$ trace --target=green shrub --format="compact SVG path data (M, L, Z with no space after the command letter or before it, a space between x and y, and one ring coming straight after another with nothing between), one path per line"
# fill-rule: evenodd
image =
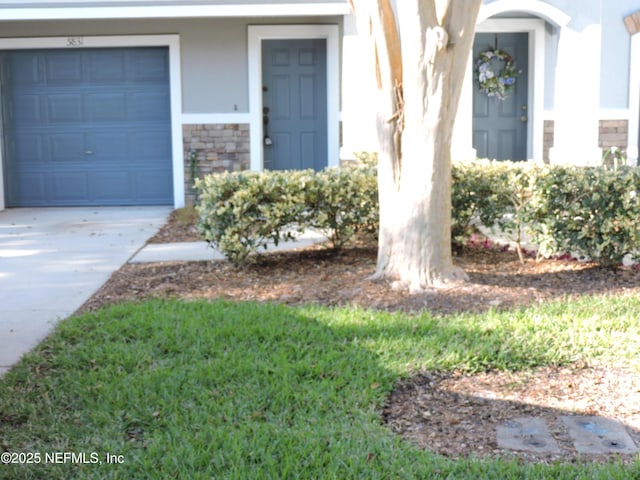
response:
M471 162L464 162L454 163L452 167L452 236L454 243L463 243L474 230L474 223L478 222L487 226L492 226L498 224L510 210L508 175L511 164L485 160L478 160Z
M369 166L340 169L329 168L317 173L311 170L293 171L242 172L210 175L196 182L200 201L197 210L199 214L198 229L204 239L224 254L226 258L237 265L243 265L262 249L266 249L269 243L291 240L299 233L308 228L314 228L326 235L334 248L340 248L359 231L377 231L378 214L377 181L374 168Z
M313 188L307 189L306 200L312 214L306 223L311 227L321 231L329 240L334 248L340 248L357 233L362 231L373 233L377 232L379 215L378 190L376 169L369 166L361 167L325 169L317 174L312 182Z
M252 254L266 248L270 241L277 245L280 241L293 239L295 231L302 231L305 225L296 223L303 217L306 209L305 200L305 185L312 180L314 173L310 170L299 171L249 172L229 173L209 175L196 182L200 200L197 210L199 214L198 229L205 240L218 249L232 262L238 265L246 263Z
M521 242L526 231L544 256L569 252L588 257L606 267L618 267L625 255L638 256L640 251L640 231L636 225L640 214L640 200L637 195L640 184L639 169L623 167L617 169L551 166L543 166L520 162L482 161L455 163L452 170L452 231L454 242L463 242L478 223L510 235L515 242L522 261ZM376 166L372 161L360 166L339 169L331 168L316 173L310 170L301 171L245 172L208 176L196 183L200 198L198 209L200 231L204 238L234 263L241 265L269 244L294 239L295 233L310 228L317 229L327 236L334 248L341 248L359 231L378 233L378 204Z
M556 166L546 170L545 174L537 177L533 190L535 241L543 249L543 253L573 252L593 260L608 268L620 266L625 255L630 254L635 258L640 250L640 231L638 225L640 214L640 200L637 194L640 184L640 173L637 168L621 167L613 171L602 167L564 167Z

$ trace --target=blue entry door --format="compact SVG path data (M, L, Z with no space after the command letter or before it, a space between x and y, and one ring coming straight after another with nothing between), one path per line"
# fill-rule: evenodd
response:
M327 95L326 68L326 41L322 39L296 39L294 40L264 40L262 45L263 105L263 130L264 168L273 170L292 169L310 169L321 170L327 166Z
M2 103L7 202L9 206L135 205L173 203L170 92L167 48L136 48L25 50L0 53L3 80Z
M528 33L477 33L475 39L473 50L474 67L481 52L496 48L507 53L513 58L516 68L522 71L515 82L515 89L504 101L489 97L481 91L478 84L474 79L473 92L473 146L476 150L478 158L485 158L501 160L527 160L528 123L530 119L528 100ZM503 66L502 62L496 61L492 70L499 72Z

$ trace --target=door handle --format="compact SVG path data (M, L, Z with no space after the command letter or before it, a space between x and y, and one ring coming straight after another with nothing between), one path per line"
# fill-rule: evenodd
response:
M523 115L523 116L520 117L520 121L523 123L527 123L528 121L528 117Z
M93 153L93 151L89 150L87 150L83 153L86 155L92 155Z
M269 107L264 106L266 107L263 107L263 131L264 135L263 140L264 145L268 147L273 145L273 142L268 133L269 117L269 111L270 111Z

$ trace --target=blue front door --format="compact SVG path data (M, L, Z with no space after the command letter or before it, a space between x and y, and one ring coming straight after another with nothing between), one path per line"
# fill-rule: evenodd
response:
M166 48L118 48L114 49L40 50L13 51L0 54L4 87L2 93L5 170L7 205L12 206L113 205L173 204L171 144L170 126L171 122L168 53Z
M297 39L293 40L264 40L262 47L264 168L273 170L290 169L310 169L321 170L327 166L327 94L326 71L326 41L322 39Z
M479 85L474 80L473 105L473 146L476 150L478 158L485 158L501 160L527 160L527 138L529 117L528 94L528 33L477 33L475 39L473 50L474 67L481 52L497 48L502 51L507 52L512 58L517 69L522 71L516 80L514 91L502 101L490 97L480 90ZM493 65L493 70L499 73L504 64L496 60Z

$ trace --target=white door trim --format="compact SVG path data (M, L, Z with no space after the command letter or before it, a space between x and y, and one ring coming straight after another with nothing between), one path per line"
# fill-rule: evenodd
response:
M8 38L0 38L0 50L51 49L109 48L114 47L142 47L159 46L168 47L169 61L171 120L172 160L173 194L175 208L183 207L185 202L182 124L181 120L182 110L181 77L180 44L179 35L127 35L125 36L80 36L58 37ZM0 150L0 182L3 182L3 174L4 164ZM5 201L4 192L0 189L0 209L5 209Z
M543 159L544 127L545 60L545 22L540 19L518 19L511 18L507 19L488 19L476 26L476 33L529 33L528 103L529 108L528 113L529 119L527 127L527 159L542 163ZM473 72L468 73L473 79ZM473 69L473 64L474 58L470 65Z
M640 107L640 33L637 33L631 37L630 69L629 92L629 108L628 137L627 156L629 164L635 166L638 164L639 151Z
M326 39L327 45L327 142L328 166L339 166L339 160L339 60L339 30L337 25L252 25L248 27L249 93L250 143L250 169L256 171L262 171L264 166L262 138L262 41L266 39L314 39L319 38Z

